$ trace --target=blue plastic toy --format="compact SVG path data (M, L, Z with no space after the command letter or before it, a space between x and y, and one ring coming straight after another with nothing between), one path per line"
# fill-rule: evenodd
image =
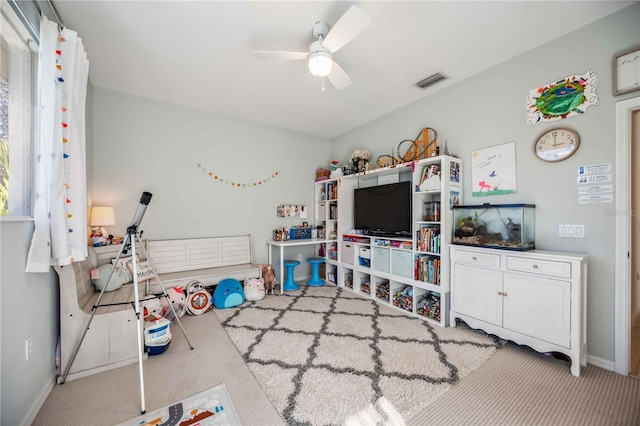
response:
M219 309L235 307L244 303L245 299L243 288L240 282L235 279L229 278L221 280L215 288L213 298L214 306Z

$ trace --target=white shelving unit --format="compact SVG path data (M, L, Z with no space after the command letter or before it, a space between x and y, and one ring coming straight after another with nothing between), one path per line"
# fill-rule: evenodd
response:
M315 211L315 225L318 233L317 238L325 240L321 245L324 252L326 267L326 278L330 283L337 284L338 280L338 252L337 248L338 228L338 195L339 187L337 178L315 182L314 189Z
M322 199L321 192L327 190L322 181L316 184L316 224L326 224L328 231L334 225L328 210L334 202L337 210L336 240L331 239L327 245L336 249L338 255L332 258L333 249L327 252L327 267L335 266L337 285L410 313L419 318L445 326L449 325L449 245L451 241L452 217L450 202L452 198L461 203L462 197L462 160L449 156L438 156L396 166L382 168L344 177L337 179L339 200ZM380 185L399 181L411 181L413 190L412 205L412 236L408 238L392 238L363 235L353 228L353 194L355 188ZM429 169L435 172L433 180L425 184Z

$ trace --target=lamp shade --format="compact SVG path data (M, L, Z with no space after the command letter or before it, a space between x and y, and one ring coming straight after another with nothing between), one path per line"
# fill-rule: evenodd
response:
M313 52L309 54L308 59L308 66L311 74L317 77L324 77L328 75L331 71L332 67L332 58L330 53L324 50L319 50Z
M114 211L112 207L92 207L91 214L90 226L108 226L115 225Z

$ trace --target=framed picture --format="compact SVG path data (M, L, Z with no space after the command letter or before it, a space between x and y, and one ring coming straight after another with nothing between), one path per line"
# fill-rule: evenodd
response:
M613 59L613 90L614 96L616 96L638 90L640 90L640 46L635 46L637 47L616 54Z

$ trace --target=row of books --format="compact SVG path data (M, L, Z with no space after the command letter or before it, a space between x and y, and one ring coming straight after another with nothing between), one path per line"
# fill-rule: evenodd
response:
M432 227L422 226L417 232L416 238L417 244L416 248L418 251L436 253L440 253L440 227Z
M330 200L334 200L338 199L338 187L336 183L334 182L330 182L332 183L327 183L327 199Z
M436 285L440 285L439 281L440 279L440 259L426 256L417 256L414 265L414 279Z

